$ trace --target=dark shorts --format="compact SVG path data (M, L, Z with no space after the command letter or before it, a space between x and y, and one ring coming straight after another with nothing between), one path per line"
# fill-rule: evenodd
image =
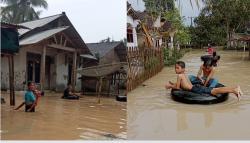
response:
M34 108L30 111L28 111L31 107L32 105L33 104L29 105L25 105L25 112L35 112L35 107L32 107Z
M196 84L195 86L194 84L191 90L192 92L200 94L204 93L207 94L211 94L211 92L213 88L209 87L201 86L203 85Z

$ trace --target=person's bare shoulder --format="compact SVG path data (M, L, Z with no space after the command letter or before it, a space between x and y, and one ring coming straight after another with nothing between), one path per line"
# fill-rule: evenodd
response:
M186 75L184 74L178 74L177 77L181 79Z

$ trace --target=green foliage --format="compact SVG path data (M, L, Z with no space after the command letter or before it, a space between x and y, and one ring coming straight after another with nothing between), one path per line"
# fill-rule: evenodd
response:
M184 56L184 54L190 51L190 49L185 49L177 50L175 47L172 51L168 48L164 48L164 62L165 66L175 65L173 64L177 63L175 62ZM172 55L169 54L172 53Z
M35 11L34 7L39 7L47 9L48 5L46 1L47 0L1 0L1 4L2 3L6 4L6 6L2 8L1 14L2 18L1 22L2 21L13 23L21 23L27 21L38 19L41 12L42 11Z
M179 10L176 8L172 9L174 10L166 11L163 16L165 17L164 18L171 22L171 28L176 30L176 33L174 38L175 44L178 40L179 44L186 44L189 42L190 42L191 38L190 33L188 28L184 26L183 19L181 18Z
M182 28L178 30L175 36L175 41L177 41L180 43L178 44L185 45L191 41L191 35L189 29L186 27L182 27Z
M227 41L231 39L232 32L233 33L244 33L246 30L246 25L250 20L250 1L248 0L205 0L205 6L202 10L199 16L194 21L196 25L194 28L192 26L190 29L192 40L191 40L194 45L204 46L211 42L216 44L217 45L225 45Z
M145 69L154 69L157 65L158 64L160 63L158 58L156 57L152 57L151 59L150 57L149 63L148 61L145 65Z
M163 17L167 20L171 22L171 27L174 29L179 29L183 27L183 22L181 17L180 14L179 10L177 8L173 8L175 9L169 11L165 11L163 14Z
M174 7L174 0L142 0L145 2L145 6L148 12L154 15L154 16L158 16L160 14L165 12L166 11L172 10Z

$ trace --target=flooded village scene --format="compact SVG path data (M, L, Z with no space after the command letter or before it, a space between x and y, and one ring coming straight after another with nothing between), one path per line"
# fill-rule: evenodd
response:
M65 0L0 0L1 36L1 140L164 140L250 140L250 5L250 1L246 0L109 0L102 1L96 0L74 0L74 2Z
M124 16L126 9L125 2L113 0L103 1L76 1L73 3L70 1L38 0L23 0L19 1L1 1L1 98L1 140L91 140L125 140L127 135L126 98L126 77L127 71L126 58L125 31L126 17ZM112 3L117 7L111 8L107 8ZM118 11L114 15L113 11Z
M250 140L250 123L249 125L250 115L250 47L249 49L250 29L250 5L249 1L224 0L212 1L208 0L202 1L195 1L147 0L140 1L134 0L128 0L127 7L127 15L129 20L127 21L128 33L136 37L132 43L129 38L127 46L138 53L129 56L133 53L128 53L128 63L133 74L128 74L128 81L134 83L129 87L127 111L128 139L135 140ZM184 81L188 78L193 86L199 84L210 87L215 81L215 87L219 87L218 84L223 84L230 93L220 94L210 95L202 94L194 94L192 88L190 92L179 90L179 88L185 88ZM181 61L185 62L185 72L186 76L177 83L182 74L178 71L182 63L176 61ZM207 77L214 82L206 82L207 79L201 79L201 83L195 83L189 75L193 75L194 79L204 76L208 72ZM187 15L196 10L198 15ZM239 99L235 95L239 95Z

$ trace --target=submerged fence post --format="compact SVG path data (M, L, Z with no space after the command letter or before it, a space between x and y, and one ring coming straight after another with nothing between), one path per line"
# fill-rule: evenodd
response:
M14 83L14 62L13 55L9 55L8 57L9 63L9 80L10 94L10 104L11 106L15 106L15 98Z

